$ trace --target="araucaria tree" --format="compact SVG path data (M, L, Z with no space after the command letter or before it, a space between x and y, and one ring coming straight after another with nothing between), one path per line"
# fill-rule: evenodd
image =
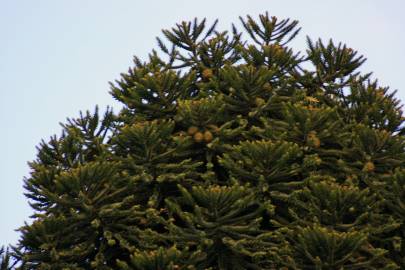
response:
M306 53L295 53L288 44L298 34L297 21L280 20L265 13L256 20L251 17L241 18L242 32L234 26L227 32L216 31L216 23L207 26L205 20L180 23L170 30L163 30L164 39L157 38L160 53L153 51L145 63L135 57L133 67L111 86L111 95L123 104L123 108L117 115L108 109L105 113L87 112L64 124L62 134L40 144L36 161L30 162L31 174L25 181L26 194L34 210L33 222L20 228L21 238L12 253L22 269L134 269L138 270L245 269L323 269L327 270L356 269L405 269L405 136L401 107L394 94L370 79L370 74L359 74L358 69L366 59L344 44L309 40Z

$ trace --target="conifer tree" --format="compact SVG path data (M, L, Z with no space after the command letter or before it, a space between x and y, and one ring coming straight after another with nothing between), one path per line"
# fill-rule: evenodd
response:
M20 228L21 237L13 252L21 269L123 269L127 270L246 269L319 269L326 270L357 269L405 269L405 135L401 105L395 94L371 79L370 74L361 74L358 70L365 60L358 52L340 43L308 40L307 52L295 52L289 45L299 32L298 22L270 17L266 12L256 20L249 16L240 19L243 31L232 25L231 31L218 31L216 22L208 26L206 20L179 23L171 29L162 31L164 38L157 39L160 52L153 50L146 62L134 57L134 65L111 85L111 95L124 105L118 114L109 109L102 115L98 110L84 113L62 125L63 133L39 144L36 160L30 163L31 173L25 180L26 194L34 211L33 220ZM7 269L7 259L2 257L2 269Z

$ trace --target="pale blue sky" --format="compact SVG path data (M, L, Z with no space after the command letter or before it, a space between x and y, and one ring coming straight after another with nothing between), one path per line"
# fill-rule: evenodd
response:
M28 161L35 159L36 147L42 138L47 139L54 134L59 134L61 129L58 123L65 121L66 117L76 117L80 110L93 109L97 103L101 108L111 105L118 110L120 105L115 102L109 94L108 81L113 81L131 65L133 54L144 58L151 49L156 47L155 36L160 35L160 29L172 27L175 23L197 17L206 17L211 21L219 17L221 28L225 29L233 22L238 22L238 16L249 14L255 16L266 11L280 18L298 19L303 29L294 44L296 49L305 50L305 36L342 41L366 56L369 60L363 65L362 71L372 71L382 84L399 90L398 97L405 101L405 82L404 77L405 49L405 5L403 0L341 0L337 1L315 0L307 1L243 0L206 0L202 1L160 0L139 1L133 0L0 0L0 121L1 125L0 140L2 152L0 160L0 245L17 242L18 235L14 230L27 221L31 211L23 194L22 179L29 174Z

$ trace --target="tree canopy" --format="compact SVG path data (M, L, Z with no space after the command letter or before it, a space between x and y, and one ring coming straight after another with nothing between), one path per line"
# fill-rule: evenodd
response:
M33 222L20 227L21 238L11 253L21 269L137 269L141 270L218 269L405 269L405 147L402 107L394 92L372 80L370 74L363 74L358 70L365 60L357 51L341 43L307 40L307 51L298 53L288 46L300 31L297 21L272 17L265 13L256 19L249 16L240 19L242 30L233 25L230 31L217 30L217 21L209 25L205 19L182 22L163 32L163 37L157 39L158 50L153 50L146 61L134 57L134 65L111 85L111 95L124 106L117 114L108 108L104 113L88 111L62 125L62 134L40 143L36 160L30 162L31 174L25 180L26 195L34 211ZM1 269L7 269L8 260L3 255Z

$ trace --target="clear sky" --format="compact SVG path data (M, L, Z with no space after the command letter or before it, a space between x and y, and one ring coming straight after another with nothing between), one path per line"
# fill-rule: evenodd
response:
M405 49L405 5L403 0L341 0L337 1L317 0L306 1L244 0L207 0L201 1L169 0L57 0L0 0L0 142L1 146L0 169L0 244L17 243L18 233L13 231L27 221L31 211L23 194L22 178L29 175L28 161L35 159L36 147L42 138L46 140L53 134L60 134L61 129L59 123L65 121L66 117L77 117L80 110L92 110L97 103L102 108L110 104L118 111L120 107L109 94L108 82L119 78L119 73L126 71L131 64L133 54L144 58L152 48L156 48L155 36L160 35L161 28L171 28L175 23L197 17L206 17L211 21L220 18L220 28L227 30L232 22L238 22L238 16L249 14L255 16L266 11L280 18L298 19L303 29L293 46L298 50L305 50L305 36L340 41L357 50L369 59L362 67L363 72L372 71L381 84L398 90L398 97L405 101L405 82L404 77Z

